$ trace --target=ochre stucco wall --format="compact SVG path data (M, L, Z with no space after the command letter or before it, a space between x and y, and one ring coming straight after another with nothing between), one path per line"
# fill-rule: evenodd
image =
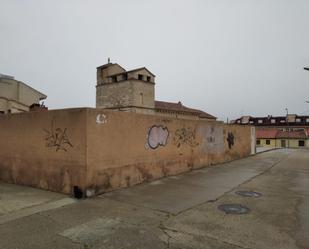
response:
M108 111L97 109L88 109L87 122L87 156L88 188L98 193L108 191L117 188L124 187L170 175L174 175L194 169L247 156L251 153L251 126L225 125L221 123L213 122L183 120L161 116L144 115L121 112Z
M171 118L155 115L146 115L100 109L82 108L79 109L72 109L5 115L0 116L0 180L42 188L65 193L72 193L73 186L77 186L85 193L96 194L132 185L166 176L188 171L197 168L231 160L244 157L251 153L251 126L226 125L218 122L194 121Z
M0 180L7 182L27 185L40 188L47 189L58 192L71 193L73 186L85 186L86 170L86 109L68 109L66 110L60 110L44 112L31 112L15 114L0 115Z

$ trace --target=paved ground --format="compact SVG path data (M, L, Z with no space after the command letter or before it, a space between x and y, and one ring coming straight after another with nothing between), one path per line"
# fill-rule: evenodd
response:
M57 248L72 249L107 248L111 249L130 248L134 249L151 248L233 249L240 248L278 249L291 248L309 248L309 150L276 150L228 163L190 172L186 174L167 178L150 183L110 193L94 198L78 201L59 194L7 184L0 184L0 249L39 248ZM250 209L247 214L228 214L218 209L221 204L239 204ZM259 192L263 195L255 198L238 196L235 191L246 190Z
M257 153L264 152L276 149L277 149L279 148L267 147L257 147L256 150Z

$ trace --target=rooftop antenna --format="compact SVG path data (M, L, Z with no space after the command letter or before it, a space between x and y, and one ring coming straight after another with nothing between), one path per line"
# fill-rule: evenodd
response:
M110 57L108 57L108 65L110 62Z

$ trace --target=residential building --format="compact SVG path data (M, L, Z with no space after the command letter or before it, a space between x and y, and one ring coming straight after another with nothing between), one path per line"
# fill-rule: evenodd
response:
M203 111L184 106L181 102L175 103L160 101L155 101L155 75L145 67L143 67L128 71L118 64L110 62L97 68L96 102L96 107L99 108L111 109L121 111L128 111L146 114L159 115L187 119L214 121L216 121L217 118Z
M40 100L43 100L47 98L47 96L31 87L23 82L16 80L11 76L0 74L0 113L4 114L5 113L12 113L25 112L30 110L30 106L34 104L39 104Z
M251 125L255 126L256 130L256 146L259 147L273 147L271 148L282 147L298 148L309 147L309 116L302 116L294 114L289 114L286 116L276 116L258 117L244 116L232 122L241 125Z
M259 147L272 147L272 148L276 147L276 135L278 131L276 128L272 129L260 129L256 128L256 146Z

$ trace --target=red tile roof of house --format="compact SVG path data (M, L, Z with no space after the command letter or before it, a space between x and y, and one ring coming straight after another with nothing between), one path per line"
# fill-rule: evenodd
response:
M277 139L284 138L290 138L294 139L303 138L307 138L309 133L309 129L306 129L298 131L289 131L291 132L286 131L282 131L275 129L257 129L256 132L256 138L259 139L263 139L261 138L268 139L274 139L279 138Z
M278 131L277 136L276 134L276 138L296 138L294 139L301 138L307 138L307 135L305 131L303 130L301 131L289 131L291 132L285 131Z
M176 103L160 101L155 101L155 109L161 111L159 110L174 112L179 112L191 115L197 116L201 118L216 119L216 117L209 114L203 111L195 109L189 108L185 106L180 102Z
M261 138L271 138L275 139L278 132L278 130L276 129L257 129L256 132L256 138L260 139Z

